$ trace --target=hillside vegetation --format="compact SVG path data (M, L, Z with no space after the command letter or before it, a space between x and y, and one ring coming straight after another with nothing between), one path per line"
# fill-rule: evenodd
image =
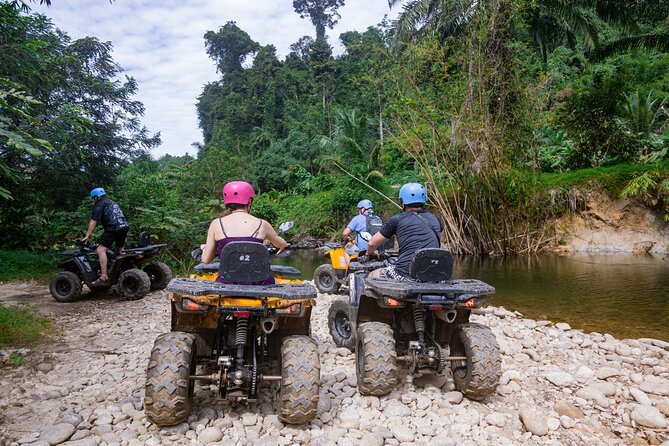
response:
M141 229L150 229L159 240L169 243L170 263L182 261L193 246L204 241L208 221L222 210L219 193L225 182L241 178L253 183L259 193L253 212L275 224L288 219L297 221L292 235L330 236L341 230L362 197L374 200L378 212L388 217L398 209L382 195L396 199L397 186L412 180L428 184L430 203L445 223L444 243L459 253L507 253L536 251L550 236L549 220L569 211L568 190L575 185L606 189L615 196L637 197L669 216L669 113L669 3L652 1L452 0L390 0L390 6L402 10L398 20L339 35L344 51L336 56L324 32L339 20L338 9L345 0L293 0L294 11L314 25L315 35L300 38L284 58L273 45L262 45L232 21L204 34L204 44L221 77L203 87L196 106L204 143L194 147L195 156L152 158L149 151L161 141L140 124L144 106L133 98L138 86L112 59L112 45L91 37L72 40L47 18L19 8L24 2L0 2L0 205L1 249L36 250L59 247L82 235L91 205L87 192L102 185L127 213L134 238Z

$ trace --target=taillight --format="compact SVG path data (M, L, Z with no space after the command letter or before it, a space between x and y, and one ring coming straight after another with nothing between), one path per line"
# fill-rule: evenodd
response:
M405 302L399 301L393 298L388 297L384 297L384 304L389 307L403 307L405 304Z
M461 303L460 302L460 306L463 306L467 308L476 308L479 306L479 302L477 298L471 298L467 300Z
M181 300L181 308L185 311L205 311L209 308L208 307L207 305L202 305L185 298Z
M289 316L299 315L300 314L302 309L301 304L298 303L285 308L277 309L276 310L276 314L284 315Z

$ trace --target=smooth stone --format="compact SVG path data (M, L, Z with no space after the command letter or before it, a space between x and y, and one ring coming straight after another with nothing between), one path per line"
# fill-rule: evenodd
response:
M223 438L223 433L220 428L216 427L209 427L204 429L198 434L197 439L200 442L206 444L218 442Z
M576 370L575 377L580 381L588 381L592 379L595 375L594 371L588 367L584 365L581 365L577 371Z
M646 393L639 389L635 388L631 387L633 388L629 388L630 395L634 398L635 401L642 405L648 405L648 406L652 405L652 404L649 398Z
M457 391L451 391L444 394L443 395L443 399L448 402L452 404L459 404L461 403L463 399L463 395L461 392Z
M606 381L602 381L598 382L594 382L589 385L591 387L595 388L600 391L606 396L612 396L616 394L616 387L613 383Z
M503 428L506 424L506 418L503 413L494 412L489 414L484 418L484 419L487 424L501 428Z
M72 424L66 423L61 423L48 427L41 431L40 435L39 440L47 442L51 445L59 444L69 439L75 431L77 429Z
M411 415L412 413L411 409L397 400L389 400L382 412L388 417L398 417L403 418Z
M407 426L403 425L396 425L389 427L392 433L394 438L401 442L413 442L415 438L415 433L412 429Z
M666 396L669 395L669 380L654 376L647 376L644 381L639 387L643 392Z
M159 432L163 435L184 435L190 428L188 422L182 422L182 423L172 426L162 427Z
M638 406L631 412L631 419L638 424L649 428L658 429L662 429L666 428L668 424L666 419L657 408L650 406Z
M536 408L524 408L519 412L520 419L527 431L533 434L538 436L542 436L547 435L549 431L546 418L538 412Z
M64 443L61 444L64 446L97 446L99 445L99 441L94 438L93 436L89 436L84 438L76 440L68 441Z
M338 418L340 422L340 427L347 429L358 429L360 426L360 414L355 407L348 407L339 414Z
M563 372L551 372L546 375L546 379L553 384L558 387L566 387L574 383L574 379L570 374Z
M600 390L596 388L591 386L587 386L578 390L575 395L586 400L593 401L600 406L604 407L608 407L609 405L608 399L606 397Z
M255 426L258 421L258 415L254 413L244 413L241 418L241 422L243 426Z
M575 419L579 419L584 417L583 412L575 406L567 402L561 401L557 401L553 407L553 409L560 415L566 416Z
M605 379L621 375L621 373L619 369L617 369L609 367L603 367L599 369L598 369L596 373L596 377L599 379L605 380Z
M567 323L558 323L554 325L557 329L563 331L567 331L571 329L571 326Z
M370 446L383 446L384 444L384 437L380 435L372 433L367 433L362 436L362 438L360 442L361 445Z

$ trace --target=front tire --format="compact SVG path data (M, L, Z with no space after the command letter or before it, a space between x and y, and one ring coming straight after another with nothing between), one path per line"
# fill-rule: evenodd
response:
M315 285L321 293L334 294L339 290L341 284L337 280L336 274L334 268L331 266L333 265L326 264L318 266L314 273L314 283Z
M59 272L51 281L49 288L54 299L59 302L64 302L64 303L76 301L80 298L82 291L82 283L80 277L76 274L70 271Z
M358 390L364 395L371 395L380 396L390 393L397 384L398 378L397 358L394 337L392 329L388 324L379 322L367 322L361 324L358 329L356 353L356 369Z
M301 424L309 422L316 416L320 389L320 366L317 343L308 336L287 336L283 339L281 349L281 369L282 377L280 390L277 396L278 402L278 417L282 422L290 424Z
M154 262L147 265L143 268L144 272L149 276L150 280L150 290L160 290L166 288L166 287L172 278L172 272L168 265L164 263L160 262Z
M355 351L356 342L355 329L354 324L350 319L348 303L341 299L339 299L332 302L328 312L328 325L331 336L334 342L337 347L345 347L352 351Z
M450 346L450 355L455 356L467 356L467 361L451 361L451 367L455 385L464 395L473 400L480 400L494 392L501 376L501 356L499 346L493 333L488 327L475 323L466 323L455 327Z
M134 268L125 271L119 276L118 283L121 294L128 300L138 300L144 297L150 290L151 281L148 275L144 271Z
M189 375L195 374L196 366L196 335L190 333L170 332L158 336L155 341L147 368L145 391L145 412L148 419L158 426L165 426L174 425L186 420L190 412L194 390L194 380L189 380Z

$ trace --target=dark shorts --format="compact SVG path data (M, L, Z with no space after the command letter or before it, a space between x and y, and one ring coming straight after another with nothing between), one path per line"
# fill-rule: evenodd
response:
M121 249L124 246L129 228L127 227L119 230L111 231L105 230L100 238L97 239L98 244L103 246L107 248L111 248L114 243L117 250Z
M379 273L379 277L382 279L399 281L400 282L413 282L417 281L400 273L395 270L394 266L387 266L389 267L382 268Z

